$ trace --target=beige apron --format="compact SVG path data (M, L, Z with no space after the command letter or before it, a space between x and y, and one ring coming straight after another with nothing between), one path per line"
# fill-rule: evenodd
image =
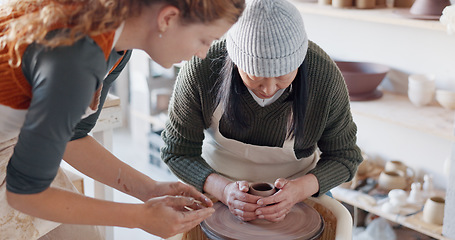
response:
M212 116L212 123L206 134L206 139L204 140L202 156L211 167L223 175L233 180L245 180L251 182L268 182L273 183L278 178L287 178L294 179L304 175L314 168L319 158L319 154L316 150L310 157L297 159L294 152L294 139L289 139L285 140L283 147L270 147L247 144L234 140L223 137L219 130L219 124L222 114L222 109L219 105Z
M102 239L98 229L92 226L87 226L77 225L81 227L78 232L72 231L73 232L52 231L51 234L45 235L53 229L68 229L67 225L45 220L28 215L15 210L8 205L6 198L6 184L5 180L6 176L6 168L9 160L13 153L17 138L15 138L10 140L0 143L0 240L32 240L37 239L46 235L45 239L70 239L65 237L65 234L83 237L78 239ZM65 189L73 192L77 192L76 189L61 168L60 168L56 177L52 183L51 186Z

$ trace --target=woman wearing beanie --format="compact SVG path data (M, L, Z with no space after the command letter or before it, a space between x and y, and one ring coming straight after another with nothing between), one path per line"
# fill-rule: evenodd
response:
M222 36L237 20L244 8L244 0L26 0L11 0L2 4L0 10L0 221L0 239L53 239L102 239L94 225L117 226L140 229L164 238L189 230L213 212L211 201L191 186L177 182L173 183L157 182L122 162L87 134L94 126L111 85L125 66L131 54L131 49L141 49L160 65L169 67L194 55L204 59L212 41ZM76 193L69 179L59 168L62 158L75 168L98 181L102 182L143 201L139 204L124 204L93 199ZM185 206L193 207L195 211L187 212ZM194 199L201 201L204 206L197 204Z
M166 145L162 149L162 158L180 179L212 195L227 205L232 213L241 219L247 221L259 218L274 221L282 221L293 205L309 197L324 194L334 187L351 179L362 159L360 151L356 144L356 126L352 119L348 94L344 80L336 65L324 51L314 43L308 40L300 13L293 5L285 0L248 0L246 8L239 20L228 32L225 40L214 42L205 60L194 58L182 68L177 79L169 111L169 120L162 135ZM247 194L250 182L272 182L280 190L274 195L264 198Z

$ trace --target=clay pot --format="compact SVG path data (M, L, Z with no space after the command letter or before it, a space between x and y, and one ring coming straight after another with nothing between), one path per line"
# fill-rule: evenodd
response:
M415 0L410 9L410 13L417 15L434 15L438 16L442 15L442 12L445 7L451 5L451 2L448 0Z
M376 7L385 7L386 5L386 0L376 0L375 3Z
M375 8L376 4L376 0L356 0L355 3L356 3L356 7L360 9L370 9Z
M277 190L273 184L264 182L258 182L256 183L251 183L249 189L248 193L254 195L263 197L267 197L273 195ZM266 224L273 223L269 221L264 219L256 219L251 221L250 222L250 223L257 224Z
M414 4L414 0L395 0L394 2L394 6L398 8L409 8ZM440 0L436 0L434 1L438 1Z
M248 193L253 195L265 197L273 195L276 191L276 189L274 185L270 183L263 182L260 182L256 183L251 183L249 189Z
M353 0L332 0L332 5L333 7L342 8L352 7L354 2Z
M332 0L318 0L318 4L321 5L331 5L332 4Z
M412 178L409 180L413 180L415 173L413 169L407 166L402 162L400 161L394 160L392 161L388 161L385 165L385 171L394 171L396 172L401 171L405 177L410 178Z
M423 220L428 223L439 225L443 224L444 211L445 203L445 199L441 197L430 197L426 202L424 206L423 213Z
M378 180L378 184L379 188L383 189L388 191L394 189L406 189L408 185L406 177L404 176L402 172L388 171L382 171L380 175Z

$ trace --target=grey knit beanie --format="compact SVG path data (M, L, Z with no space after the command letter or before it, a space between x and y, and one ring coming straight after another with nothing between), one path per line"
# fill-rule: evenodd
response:
M308 46L308 40L301 15L294 5L286 0L247 0L245 9L242 15L236 24L227 32L226 41L227 52L234 63L242 70L248 74L259 77L278 77L289 73L298 68L302 63L305 57Z

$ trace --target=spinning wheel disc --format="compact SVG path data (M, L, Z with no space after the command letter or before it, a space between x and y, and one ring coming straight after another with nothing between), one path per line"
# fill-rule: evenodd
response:
M201 223L201 227L208 238L215 240L225 240L229 239L244 240L271 240L282 239L303 240L316 239L322 232L324 227L324 223L320 214L313 208L303 203L296 204L286 216L284 220L276 223L269 222L265 223L259 222L245 222L235 217L223 203L219 202L214 204L215 211L212 215Z

